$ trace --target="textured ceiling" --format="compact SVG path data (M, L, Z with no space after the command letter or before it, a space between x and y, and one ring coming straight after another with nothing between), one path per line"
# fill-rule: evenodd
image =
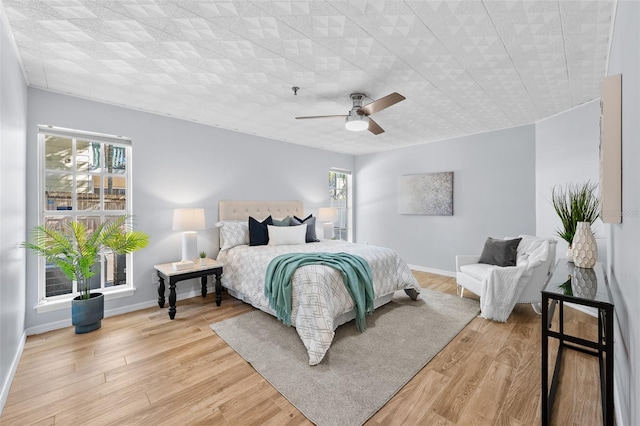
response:
M599 97L606 64L615 0L577 1L469 0L465 1L395 0L307 1L119 0L2 0L3 10L9 22L29 85L36 87L276 139L351 154L361 154L531 123ZM295 120L298 115L346 114L351 107L350 92L362 92L375 100L395 91L408 99L374 115L376 121L386 132L377 136L366 131L356 133L345 130L343 119ZM301 87L296 97L291 86Z

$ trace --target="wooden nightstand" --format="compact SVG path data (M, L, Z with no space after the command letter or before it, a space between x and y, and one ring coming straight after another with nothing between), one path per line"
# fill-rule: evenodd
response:
M171 263L154 265L159 279L158 290L158 306L163 309L165 302L165 280L169 281L169 317L174 320L176 312L176 293L175 288L177 282L189 279L197 278L201 278L201 289L202 297L206 297L207 293L207 276L214 275L215 279L216 305L220 307L221 301L221 292L222 290L221 279L224 263L209 259L206 264L202 265L197 263L193 268L181 270L174 270Z

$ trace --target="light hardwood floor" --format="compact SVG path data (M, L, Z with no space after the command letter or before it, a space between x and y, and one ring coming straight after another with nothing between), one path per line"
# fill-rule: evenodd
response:
M312 424L248 364L211 331L209 324L248 312L254 308L223 294L222 307L216 307L213 294L204 299L198 297L178 302L176 320L169 320L166 309L152 308L105 319L100 331L78 336L69 328L29 337L0 420L1 425L54 424L58 425L103 424L183 425L192 424L238 425L307 425ZM518 305L506 324L476 318L369 421L366 425L529 425L540 424L540 318L526 305ZM553 424L595 425L601 422L596 358L573 351L567 351L553 415ZM596 319L568 308L565 315L566 328L594 338L597 332ZM456 292L455 279L426 273L414 272L423 287L451 294Z

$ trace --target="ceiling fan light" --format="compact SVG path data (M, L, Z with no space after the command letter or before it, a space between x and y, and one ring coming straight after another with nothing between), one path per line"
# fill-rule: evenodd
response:
M347 130L354 131L360 131L367 130L369 126L369 117L362 115L348 115L345 121L345 126Z

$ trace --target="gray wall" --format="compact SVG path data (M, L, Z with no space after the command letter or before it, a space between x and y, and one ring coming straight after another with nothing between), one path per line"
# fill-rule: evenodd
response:
M622 414L623 425L640 425L640 304L640 190L640 28L640 2L620 1L618 5L609 62L608 75L622 74L622 142L623 162L622 166L623 216L621 225L605 225L608 234L608 257L610 284L614 296L617 324L615 346L615 367L616 387L618 392L617 408Z
M25 300L25 252L17 246L25 237L25 185L27 89L14 48L8 36L4 21L0 18L0 413L6 400L10 385L10 381L16 369L24 342Z
M204 207L209 230L199 233L198 249L206 249L211 257L215 257L218 239L214 224L217 220L217 204L220 199L298 199L304 202L307 213L317 213L317 208L328 205L328 172L330 167L353 169L353 157L235 132L35 89L29 89L27 168L32 171L27 177L27 224L29 228L37 224L37 148L36 139L37 125L50 125L130 137L133 145L133 205L136 228L152 236L150 246L134 254L133 273L136 290L134 296L105 301L106 314L126 311L154 305L158 295L151 279L154 264L179 260L181 256L181 233L171 231L173 209L179 207ZM38 314L34 309L27 309L26 324L29 331L69 325L70 309ZM32 307L37 303L36 257L27 256L27 306ZM179 296L197 293L199 282L193 281L178 283Z
M454 272L456 254L480 254L487 236L498 237L535 233L535 134L533 125L529 125L385 152L356 157L356 238L358 242L386 246L396 249L409 264L429 270ZM454 171L454 216L399 215L398 210L398 181L400 176L407 174L441 172Z
M536 123L536 234L543 237L555 237L558 241L557 258L565 258L568 244L556 235L556 230L562 228L561 222L551 203L552 188L556 185L562 186L568 183L575 184L587 182L599 184L600 101L596 100ZM606 261L606 241L602 222L598 220L592 225L598 244L599 261Z

